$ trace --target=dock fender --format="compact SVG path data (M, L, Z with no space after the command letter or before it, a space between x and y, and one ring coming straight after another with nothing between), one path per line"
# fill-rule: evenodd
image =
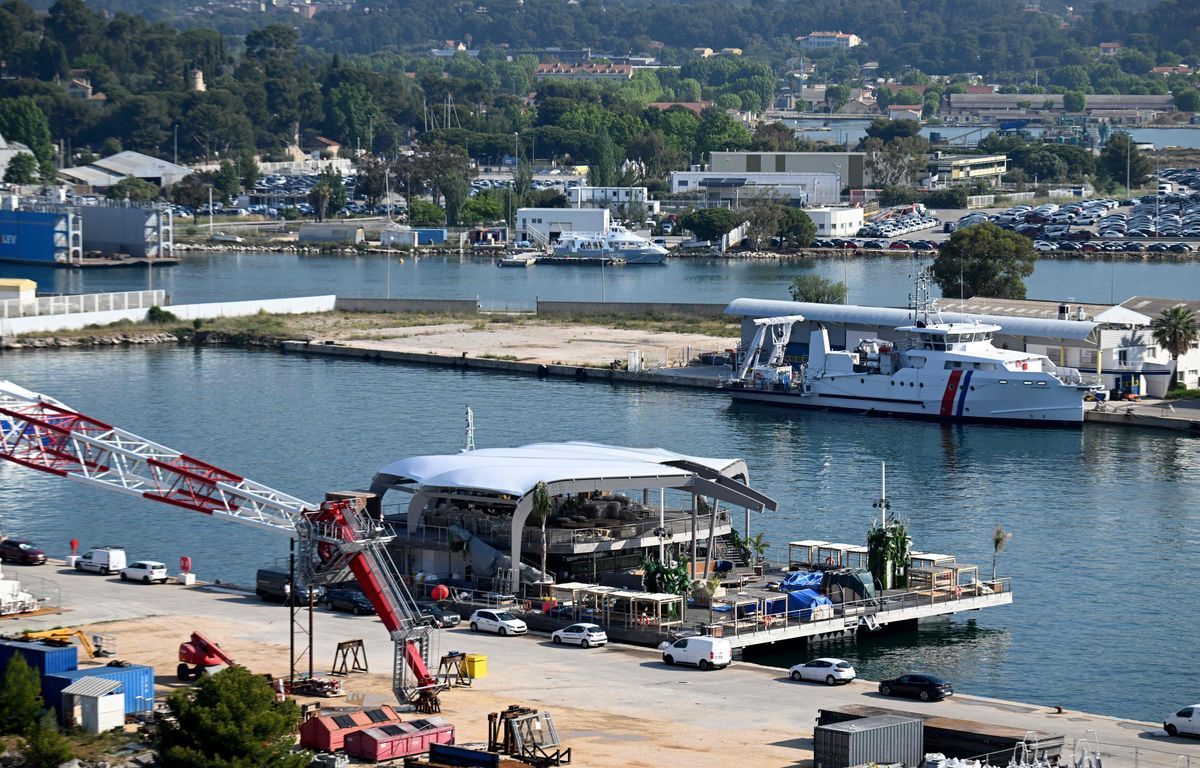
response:
M575 369L574 376L577 381L583 381L587 379L587 372L585 368L580 367Z
M547 365L543 364L539 364L537 368L537 374L538 378L546 378L549 374L549 370Z

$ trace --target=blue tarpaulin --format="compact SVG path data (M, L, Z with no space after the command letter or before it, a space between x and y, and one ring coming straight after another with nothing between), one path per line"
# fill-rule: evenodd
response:
M819 588L822 582L822 572L794 571L787 574L780 585L784 591L791 591L805 589L814 589Z
M811 620L813 607L833 604L830 600L810 589L788 592L788 612L789 616L798 618L802 621Z

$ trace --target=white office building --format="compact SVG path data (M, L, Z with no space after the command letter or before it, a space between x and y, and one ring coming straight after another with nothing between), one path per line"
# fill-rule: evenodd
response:
M816 226L816 234L819 238L842 237L851 237L855 236L864 223L863 209L859 207L818 207L805 210Z
M658 215L660 202L650 199L646 187L614 187L577 186L566 188L566 194L572 208L606 208L615 216L625 219L641 221L648 215Z
M611 223L610 211L606 208L521 208L517 210L516 222L517 240L543 244L556 240L565 232L590 232L594 233L607 232Z

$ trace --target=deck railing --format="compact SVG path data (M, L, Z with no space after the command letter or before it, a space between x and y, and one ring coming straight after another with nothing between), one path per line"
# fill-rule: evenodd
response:
M880 619L902 611L925 606L950 605L992 595L1011 593L1011 578L1005 577L954 588L934 588L882 595L874 599L848 602L802 610L786 610L781 613L768 614L764 609L765 601L786 600L786 593L772 594L759 598L753 608L735 607L732 615L722 619L723 614L714 612L712 621L697 626L706 634L725 637L761 637L773 634L787 634L789 630L805 627L816 628L819 635L823 626L833 632L865 626L872 628ZM692 615L703 609L691 608ZM800 618L804 613L810 618Z
M29 301L14 299L0 301L0 318L13 318L39 316L72 314L103 311L137 309L148 309L153 306L164 306L167 301L166 292L162 290L143 290L122 292L68 295L42 296Z

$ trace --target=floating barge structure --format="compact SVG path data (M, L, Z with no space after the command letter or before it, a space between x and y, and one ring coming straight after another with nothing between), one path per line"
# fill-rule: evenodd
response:
M76 268L174 264L173 217L170 207L159 204L143 205L97 198L84 205L69 204L59 199L6 196L0 209L0 262Z
M391 528L393 553L398 563L407 563L417 592L429 593L437 585L449 586L455 606L465 613L479 606L506 607L536 629L552 629L580 619L602 624L614 640L650 646L681 630L724 637L737 649L802 639L857 634L1012 603L1012 588L1009 579L980 580L977 566L960 563L952 556L914 552L908 564L906 588L878 590L866 568L868 547L811 540L790 542L787 564L771 569L735 545L750 535L752 513L776 510L776 502L750 486L748 468L742 460L689 456L657 448L641 449L577 442L465 451L457 454L409 457L380 469L366 495L368 507ZM690 593L669 593L644 573L660 563L690 563Z

